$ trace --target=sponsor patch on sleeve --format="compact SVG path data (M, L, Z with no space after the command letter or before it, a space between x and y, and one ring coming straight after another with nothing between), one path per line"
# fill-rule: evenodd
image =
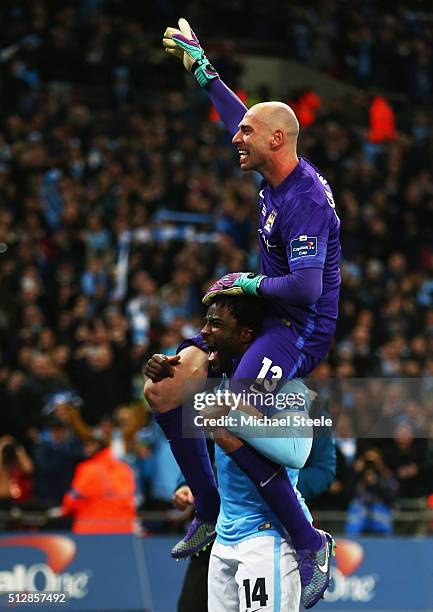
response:
M291 252L290 256L290 260L295 260L302 257L309 256L317 256L317 237L311 237L306 235L302 235L298 238L294 239L290 241Z

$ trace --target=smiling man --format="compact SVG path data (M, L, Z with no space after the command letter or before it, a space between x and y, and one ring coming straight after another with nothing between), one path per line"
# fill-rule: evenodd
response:
M202 300L206 305L214 295L249 295L268 299L269 311L260 334L244 354L230 381L230 389L236 392L248 391L250 387L266 386L276 379L291 379L306 376L328 352L335 332L340 284L339 258L340 254L339 236L340 222L336 213L333 194L326 180L311 163L297 156L298 123L291 108L280 102L261 103L248 109L222 81L210 63L187 21L180 18L178 28L166 28L162 44L167 52L179 58L201 86L205 89L230 133L239 154L239 163L242 170L257 170L264 178L259 190L258 215L258 231L261 260L260 274L241 272L226 275L211 286ZM321 558L329 556L332 545L332 538L305 524L291 537L299 556L306 550L311 563L300 565L304 607L310 607L317 603L326 588L330 576L321 576ZM266 468L253 458L250 449L245 446L232 456L238 466L258 482L264 481L263 474ZM301 525L302 517L297 497L293 495L287 508L293 521ZM249 473L253 464L255 473Z
M238 148L240 165L243 170L258 170L268 182L279 184L296 166L299 160L296 151L296 145L299 132L299 124L295 114L289 106L280 102L266 102L257 104L247 111L239 124L239 129L232 138L232 142ZM274 148L269 150L269 139L273 140ZM284 156L281 155L281 148L284 148Z

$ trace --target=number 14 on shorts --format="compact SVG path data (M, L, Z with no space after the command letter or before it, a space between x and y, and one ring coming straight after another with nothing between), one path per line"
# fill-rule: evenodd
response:
M243 580L243 586L245 595L245 599L246 607L248 611L253 608L252 612L266 606L267 602L269 598L266 592L266 585L265 578L261 577L256 579L254 584L251 589L251 580L247 579Z

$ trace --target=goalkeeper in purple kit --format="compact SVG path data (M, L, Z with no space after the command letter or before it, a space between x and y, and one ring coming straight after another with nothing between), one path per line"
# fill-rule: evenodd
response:
M232 91L226 87L206 57L197 38L185 20L181 18L178 28L167 28L163 43L167 52L178 57L208 94L231 135L233 144L237 147L241 170L257 170L264 178L259 191L259 221L258 236L261 254L261 274L241 272L224 276L208 290L203 300L206 305L215 294L242 294L260 296L268 300L269 312L262 331L242 357L230 382L231 389L237 392L245 391L245 380L253 382L256 388L272 379L289 379L306 376L327 353L334 335L337 317L340 281L339 262L339 220L336 214L332 192L327 182L313 165L298 156L296 148L299 126L291 107L279 102L260 103L248 110ZM270 497L263 496L279 517L286 514L285 526L297 551L305 608L314 605L323 594L329 581L329 558L332 547L332 538L301 519L302 510L296 495L291 493L287 483L273 483L274 489ZM261 464L257 454L245 444L230 456L257 486L264 481ZM209 522L211 513L209 509L196 518L197 530L201 521Z

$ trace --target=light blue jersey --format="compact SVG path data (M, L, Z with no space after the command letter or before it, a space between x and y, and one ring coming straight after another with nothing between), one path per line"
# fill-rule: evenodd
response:
M221 501L221 506L216 528L217 534L217 541L226 545L233 545L249 538L264 535L279 535L285 538L289 537L274 513L261 496L255 485L248 477L226 453L216 445L215 450L215 456ZM228 429L251 443L259 452L263 452L263 446L273 446L278 454L278 447L285 448L285 454L294 457L298 454L302 456L299 464L304 464L311 448L311 438L307 438L306 429L299 428L299 437L287 435L283 438L244 438L243 434L248 428L229 428ZM286 467L286 471L304 512L311 523L312 517L304 500L296 487L300 470ZM280 392L302 392L306 397L309 391L302 382L298 380L287 381ZM220 388L228 386L229 380L224 376ZM310 402L307 401L304 414L308 415ZM272 460L282 463L276 456L271 456ZM291 465L297 465L296 460L292 460ZM250 436L253 430L249 430Z
M223 450L216 446L215 453L221 502L221 506L216 528L217 534L217 541L226 545L232 545L249 538L264 535L279 535L283 537L288 537L278 519L260 495L255 485L237 465ZM287 473L298 497L301 505L309 521L312 522L312 517L302 497L296 487L298 479L299 470L286 468Z

